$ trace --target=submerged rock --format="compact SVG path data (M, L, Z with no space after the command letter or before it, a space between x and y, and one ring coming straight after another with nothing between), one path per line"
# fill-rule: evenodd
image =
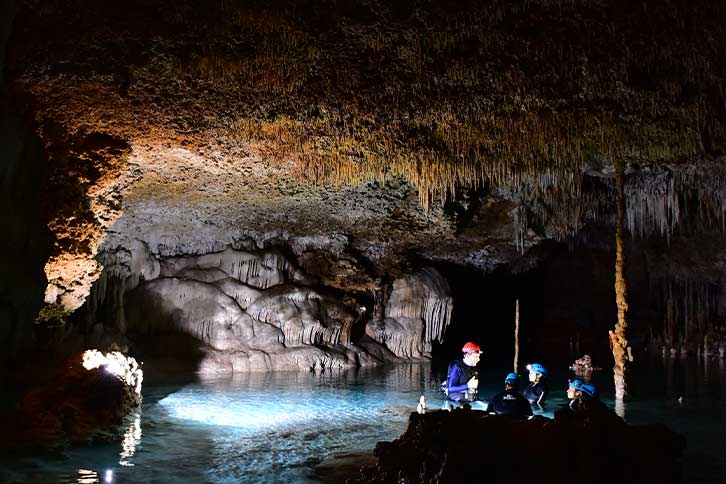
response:
M685 439L662 425L630 426L610 411L595 412L585 416L575 414L568 410L557 411L554 419L537 416L528 421L517 421L464 408L451 411L439 411L423 414L411 414L407 431L394 442L380 442L373 453L378 458L377 465L363 468L359 477L346 481L350 484L381 484L486 482L490 483L539 482L555 482L600 483L610 482L681 483L681 464L679 460L685 446Z

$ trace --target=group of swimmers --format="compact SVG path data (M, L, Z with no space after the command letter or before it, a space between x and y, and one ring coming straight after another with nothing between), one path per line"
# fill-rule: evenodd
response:
M509 373L504 379L504 391L492 397L485 409L489 413L517 418L527 418L533 415L532 406L542 407L548 395L548 389L546 379L548 372L542 364L534 363L526 366L529 373L529 384L520 392L519 388L519 376L515 373ZM447 379L442 386L447 400L458 405L466 403L473 405L484 406L478 399L478 376L476 368L482 352L479 346L472 342L468 342L462 347L463 359L454 361L449 365ZM569 380L567 396L570 401L569 408L576 413L582 412L600 403L597 389L592 383L584 382L579 379Z

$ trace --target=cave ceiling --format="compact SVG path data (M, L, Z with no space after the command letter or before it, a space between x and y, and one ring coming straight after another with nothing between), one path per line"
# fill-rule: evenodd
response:
M46 268L50 300L63 295L66 305L77 308L102 269L98 254L141 241L162 257L213 251L229 247L288 245L306 268L332 286L363 291L384 276L397 275L416 259L448 261L486 269L513 258L542 239L572 234L595 212L612 209L613 199L595 201L583 196L582 174L610 181L614 160L627 161L631 170L723 166L726 60L723 2L542 1L445 2L441 1L128 1L21 1L9 43L4 75L23 113L44 145L50 164L45 200L54 247ZM539 218L534 228L522 223L521 206Z

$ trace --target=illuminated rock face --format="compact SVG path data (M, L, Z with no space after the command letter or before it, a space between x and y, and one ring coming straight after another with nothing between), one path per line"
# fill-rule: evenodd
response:
M395 280L386 305L383 319L370 322L366 328L367 334L387 347L397 356L418 358L430 355L433 341L443 341L446 328L450 321L453 301L448 283L438 271L432 268L424 268L413 273Z
M160 248L136 241L129 249L104 250L106 273L95 287L86 310L101 342L110 335L123 335L134 341L158 340L166 351L184 359L189 340L195 348L199 371L207 373L235 371L334 368L372 364L404 358L430 358L432 342L442 341L450 318L453 302L447 280L434 268L424 268L396 279L390 287L383 313L370 315L354 296L334 292L303 271L294 261L275 249L238 249L227 247L219 251L195 255L161 256ZM187 339L175 350L171 335L184 335ZM105 314L110 323L102 324Z
M136 360L117 351L103 353L94 349L70 357L62 364L56 375L45 385L33 389L18 402L17 409L11 420L4 425L5 435L0 447L14 449L41 449L58 447L68 444L86 443L94 439L113 439L122 432L122 424L141 403L141 395L143 374Z
M311 278L276 250L236 250L231 248L207 254L156 258L141 244L129 259L127 251L116 251L123 256L114 261L107 259L109 272L115 274L114 283L106 286L104 294L93 294L97 310L105 305L109 297L123 300L113 318L117 323L103 331L118 331L137 341L155 338L162 342L170 333L189 336L201 353L198 370L205 373L236 371L326 368L338 368L380 362L384 351L377 351L375 358L361 347L354 346L350 339L351 330L359 317L350 300L345 304L326 290L311 285ZM439 325L437 309L432 308L424 315L428 324ZM400 356L422 357L422 352ZM438 284L446 283L438 276ZM179 348L178 357L185 349Z

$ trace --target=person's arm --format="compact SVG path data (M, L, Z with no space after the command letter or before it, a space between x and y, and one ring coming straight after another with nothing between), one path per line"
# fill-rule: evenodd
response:
M449 375L447 382L448 392L451 393L465 392L468 390L468 386L467 382L461 383L463 371L457 364L452 370Z

